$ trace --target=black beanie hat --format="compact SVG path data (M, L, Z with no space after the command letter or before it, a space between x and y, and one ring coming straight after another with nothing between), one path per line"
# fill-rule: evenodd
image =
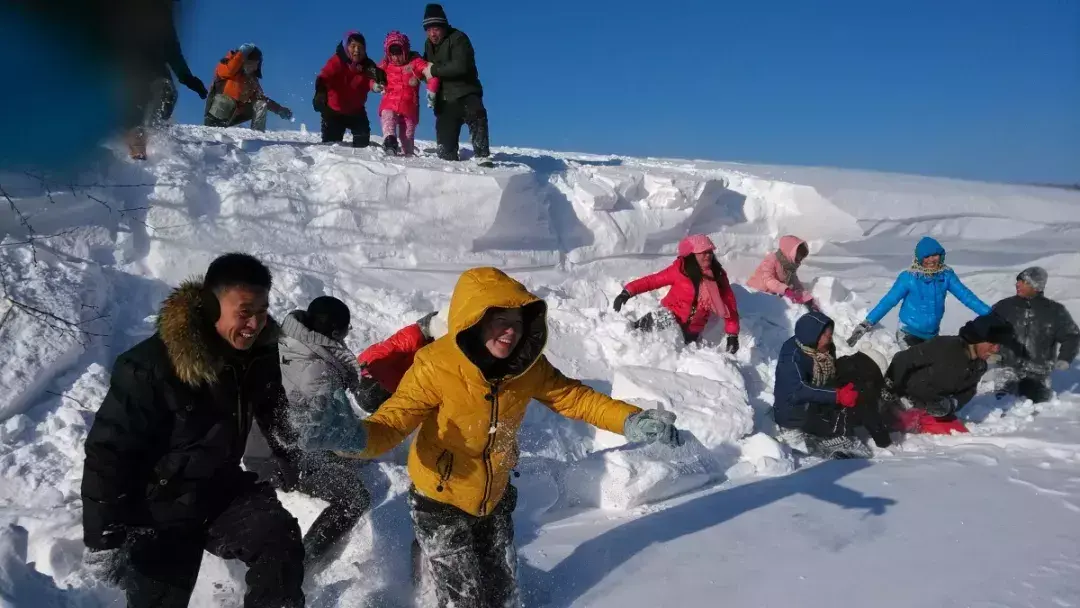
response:
M442 27L449 27L449 23L445 12L441 4L427 4L424 11L423 28L426 30L431 27L441 26Z
M309 305L307 311L307 325L313 331L329 337L342 338L349 328L351 319L351 314L347 305L339 299L328 296L321 296L314 299Z
M996 344L1005 344L1010 342L1013 336L1013 328L1010 324L996 315L992 314L982 315L966 323L959 331L959 335L967 344L974 344L986 342Z

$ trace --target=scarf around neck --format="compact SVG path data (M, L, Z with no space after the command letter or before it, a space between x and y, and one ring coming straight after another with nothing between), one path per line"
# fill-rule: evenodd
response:
M796 339L796 344L802 351L812 359L814 363L812 383L813 386L825 386L829 384L834 380L836 372L835 365L835 361L831 354L821 352L816 349L803 344Z
M779 248L775 253L778 262L787 276L786 284L790 285L794 284L796 279L796 275L801 263L795 262L787 258L787 257Z

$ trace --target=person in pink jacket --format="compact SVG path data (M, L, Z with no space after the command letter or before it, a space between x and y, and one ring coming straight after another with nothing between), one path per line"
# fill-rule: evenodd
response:
M387 75L386 88L379 106L379 112L384 138L384 148L394 153L402 152L407 156L413 155L415 130L419 120L419 83L428 64L419 54L411 50L409 38L401 32L391 31L384 40L384 58L379 66ZM438 90L438 78L430 78L427 82L427 98L429 107L433 107L435 95Z
M714 256L715 246L706 234L686 236L678 245L678 258L666 269L628 283L614 301L614 308L617 313L631 297L664 287L671 287L661 302L664 310L649 313L636 321L634 327L646 331L664 328L674 324L679 325L686 343L697 341L709 321L714 315L725 320L726 350L734 355L738 349L739 318L736 299L725 271Z
M794 235L784 235L779 242L779 248L775 251L767 254L748 281L747 286L756 290L785 297L795 304L803 304L812 310L816 310L812 295L803 286L797 275L798 268L809 253L808 247L805 241Z

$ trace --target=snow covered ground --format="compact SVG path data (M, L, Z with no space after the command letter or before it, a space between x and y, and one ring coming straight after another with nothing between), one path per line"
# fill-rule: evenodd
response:
M1080 315L1080 192L864 172L497 149L494 170L433 160L386 158L381 151L321 146L311 134L176 127L152 140L149 163L133 163L111 153L75 177L0 172L0 272L5 296L0 304L0 607L121 605L117 593L91 580L82 566L79 489L83 440L106 388L113 358L152 331L153 315L168 289L224 251L245 250L266 259L276 274L271 309L279 316L323 293L343 298L355 311L350 345L357 350L446 303L458 272L474 265L498 265L548 300L550 311L549 355L565 372L623 399L674 410L694 438L680 449L624 446L621 438L556 416L534 404L522 432L521 501L515 516L528 606L829 606L848 601L884 606L1074 606L1080 597L1080 369L1055 375L1056 400L1039 406L981 394L964 412L973 432L965 437L911 437L867 462L800 462L773 440L769 412L775 355L799 312L777 298L736 288L743 317L742 350L734 358L716 347L723 330L713 327L708 344L683 347L672 337L628 333L626 321L656 306L661 293L636 298L618 315L609 306L625 281L669 264L678 239L691 232L710 233L734 282L742 283L780 235L793 231L810 242L812 254L800 272L845 337L910 260L915 240L928 233L946 244L949 264L988 303L1011 294L1016 272L1035 263L1050 270L1049 294ZM403 497L408 483L401 450L363 468L376 506L355 530L335 562L306 581L311 606L409 606L409 521ZM206 556L193 606L240 605L243 566ZM895 350L895 312L863 343L889 357ZM322 504L293 493L284 502L307 527ZM956 330L970 313L952 300L942 329Z

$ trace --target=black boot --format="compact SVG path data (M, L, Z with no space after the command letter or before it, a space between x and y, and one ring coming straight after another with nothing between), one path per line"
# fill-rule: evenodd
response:
M357 522L366 510L366 506L362 509L331 504L319 516L303 538L305 570L309 570L320 563L333 547Z
M395 155L400 155L400 147L397 139L395 135L389 135L384 138L383 145L384 149L389 152Z
M456 149L452 151L445 147L440 144L437 148L437 154L440 159L446 161L451 161L455 162L460 160L458 152Z

